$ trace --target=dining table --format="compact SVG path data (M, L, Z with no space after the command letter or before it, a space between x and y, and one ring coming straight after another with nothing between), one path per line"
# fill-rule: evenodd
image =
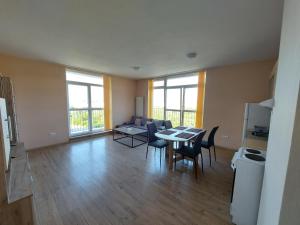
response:
M196 136L205 131L206 130L198 128L190 127L181 126L177 127L168 129L155 133L155 136L168 142L167 153L168 151L168 166L171 171L173 168L173 161L174 163L173 154L174 148L173 146L175 142L181 143L180 142L186 143L187 141L188 145Z

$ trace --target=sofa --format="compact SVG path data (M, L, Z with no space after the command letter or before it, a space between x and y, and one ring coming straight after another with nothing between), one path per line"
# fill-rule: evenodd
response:
M145 135L147 135L147 123L149 123L154 122L158 130L163 130L164 128L164 120L159 120L151 119L144 117L142 117L132 116L130 120L130 121L124 123L116 126L117 128L120 127L133 127L145 130Z

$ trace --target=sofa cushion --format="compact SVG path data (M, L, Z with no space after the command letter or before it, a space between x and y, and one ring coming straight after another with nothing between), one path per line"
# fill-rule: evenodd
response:
M141 126L141 123L142 119L138 118L136 118L134 124L136 126Z

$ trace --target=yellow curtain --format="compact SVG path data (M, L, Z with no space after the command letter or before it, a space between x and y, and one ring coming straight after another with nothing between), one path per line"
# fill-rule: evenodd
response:
M152 118L153 102L153 80L148 80L148 103L147 116L148 118Z
M104 124L105 130L111 130L112 128L112 119L111 115L112 111L111 102L111 77L107 75L103 75L103 82L104 106Z
M198 128L202 128L203 126L203 122L204 106L205 90L206 72L204 71L200 71L198 77L198 87L197 104L196 118L196 122L195 126Z

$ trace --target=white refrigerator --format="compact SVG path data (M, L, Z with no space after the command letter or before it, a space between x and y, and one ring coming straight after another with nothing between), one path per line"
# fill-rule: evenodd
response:
M2 148L4 149L5 167L7 171L8 169L10 154L10 126L9 119L7 115L6 104L6 102L4 98L0 98L0 116L1 118L0 123L1 129L0 129L2 140Z

